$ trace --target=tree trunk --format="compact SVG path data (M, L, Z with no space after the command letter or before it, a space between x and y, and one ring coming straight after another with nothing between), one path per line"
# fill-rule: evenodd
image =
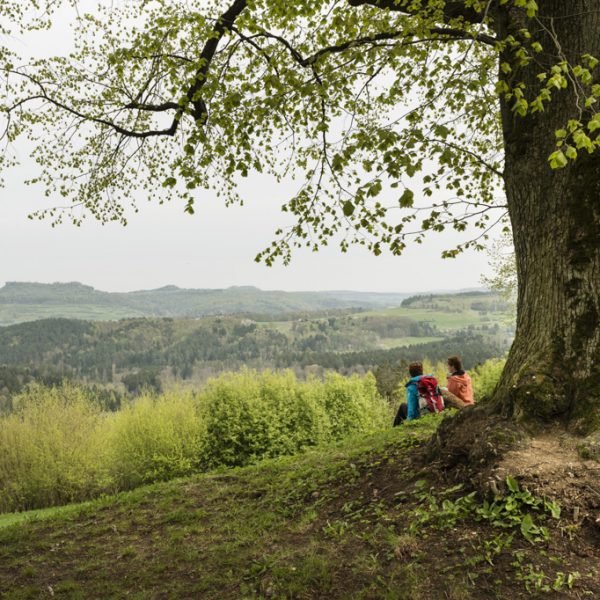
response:
M500 383L495 393L495 402L504 414L526 420L563 418L585 430L599 429L600 423L600 156L581 151L578 159L564 169L552 171L546 158L555 150L555 131L565 127L569 119L579 119L572 85L567 90L555 91L544 112L522 118L514 114L506 103L501 107L505 141L505 179L509 212L513 230L519 285L516 336ZM544 50L539 59L548 67L560 60L553 39L554 33L570 64L579 64L585 52L600 58L600 0L539 0L541 22L549 31L538 34ZM523 27L522 12L506 8L498 25L500 36ZM534 65L514 71L516 80L525 82L529 91L540 86L536 77L540 66ZM501 60L510 60L507 54Z

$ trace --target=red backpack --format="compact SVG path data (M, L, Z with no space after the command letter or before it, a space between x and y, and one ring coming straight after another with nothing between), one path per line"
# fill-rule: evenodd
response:
M420 399L419 404L420 408L426 408L429 412L438 413L444 409L444 402L441 391L436 378L432 376L422 376L417 382L417 389Z

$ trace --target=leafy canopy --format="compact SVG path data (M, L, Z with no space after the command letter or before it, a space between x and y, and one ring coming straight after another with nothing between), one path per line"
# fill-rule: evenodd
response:
M293 227L277 230L274 242L257 256L268 264L279 258L288 263L294 244L316 249L336 238L345 252L351 242L364 245L377 255L385 248L399 255L410 238L420 242L426 232L475 226L481 232L445 254L450 257L469 245L478 247L492 226L506 217L502 188L503 148L499 100L508 104L518 119L544 110L554 94L570 86L584 91L565 129L557 132L557 148L550 158L551 167L562 168L583 149L592 152L599 145L592 132L600 128L600 113L583 119L600 94L592 76L598 60L587 54L574 66L555 47L540 61L539 22L535 0L317 0L189 0L157 0L114 5L102 1L87 13L79 6L73 34L73 50L68 55L37 59L14 52L7 41L0 51L0 66L5 92L0 108L4 116L2 166L14 164L13 143L24 137L31 146L38 173L29 183L42 185L48 197L64 196L66 207L44 210L32 216L79 222L88 214L102 221L126 221L126 208L138 198L182 203L189 214L205 190L213 190L228 203L242 202L237 184L252 171L277 180L297 180L298 192L281 206L296 219ZM59 1L1 3L0 34L6 40L50 25ZM499 38L494 19L502 9L522 12L523 28ZM539 87L528 90L518 72L539 63Z

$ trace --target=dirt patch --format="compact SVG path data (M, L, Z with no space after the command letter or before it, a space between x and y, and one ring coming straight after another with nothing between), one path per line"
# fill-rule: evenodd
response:
M579 439L562 432L553 430L526 441L517 448L506 453L498 464L491 470L487 484L492 492L503 485L507 475L512 475L525 487L537 495L553 499L563 507L563 514L587 531L588 536L600 546L600 462L581 459L576 449Z

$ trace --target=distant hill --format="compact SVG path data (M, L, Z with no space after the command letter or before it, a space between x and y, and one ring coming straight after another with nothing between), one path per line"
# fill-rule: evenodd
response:
M303 292L264 291L252 286L234 287L223 289L184 289L170 285L158 289L119 293L104 292L78 282L45 284L37 283L8 282L0 290L0 325L4 326L24 322L47 318L74 318L90 320L113 320L135 317L178 317L193 318L210 315L246 314L278 314L320 311L332 309L374 309L398 306L410 294L358 292L351 291Z

